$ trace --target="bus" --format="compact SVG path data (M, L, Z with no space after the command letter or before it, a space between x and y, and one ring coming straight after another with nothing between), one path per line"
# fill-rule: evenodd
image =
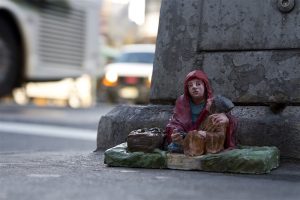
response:
M98 40L99 36L99 20L100 0L0 0L0 96L11 95L13 90L29 82L47 82L51 81L56 83L69 81L62 81L65 79L74 80L74 84L73 89L69 89L71 94L66 95L66 99L76 96L80 100L80 92L76 91L76 79L81 78L79 82L82 80L82 76L93 75L97 73L99 50Z

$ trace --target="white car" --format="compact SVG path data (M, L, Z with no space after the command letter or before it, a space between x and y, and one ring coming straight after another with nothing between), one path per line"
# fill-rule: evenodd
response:
M155 51L155 45L151 44L137 44L133 45L128 45L123 48L120 54L113 63L107 65L104 70L105 71L105 75L102 80L102 86L108 97L110 101L114 102L118 102L122 100L132 100L137 103L147 103L149 99L150 86L153 67L153 63Z

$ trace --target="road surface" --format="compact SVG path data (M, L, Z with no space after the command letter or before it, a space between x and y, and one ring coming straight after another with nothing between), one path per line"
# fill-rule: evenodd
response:
M300 196L300 163L295 161L284 161L279 168L266 175L250 175L230 174L158 169L148 169L107 167L103 162L103 152L93 152L96 146L95 138L98 121L101 115L109 111L114 106L102 106L91 109L74 110L66 109L6 106L0 105L0 200L35 200L70 199L74 200L89 199L155 200L175 200L192 199L251 200L255 199L266 200L298 200Z

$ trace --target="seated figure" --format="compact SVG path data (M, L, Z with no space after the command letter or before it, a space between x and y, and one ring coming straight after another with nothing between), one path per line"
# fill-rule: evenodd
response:
M183 153L189 156L196 156L208 153L217 153L225 149L235 148L234 132L237 123L235 118L230 114L228 110L222 108L220 97L218 96L214 98L212 92L208 79L205 73L200 70L196 70L189 73L186 77L184 84L184 94L179 97L176 102L173 114L166 128L168 147L169 152ZM232 108L233 105L230 101L231 105L228 107Z

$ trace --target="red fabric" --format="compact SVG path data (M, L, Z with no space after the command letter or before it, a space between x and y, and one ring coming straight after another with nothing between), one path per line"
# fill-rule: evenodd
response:
M234 116L229 113L227 114L226 114L229 120L229 125L227 126L226 133L225 146L224 144L225 149L229 149L234 148L236 147L235 134L234 134L237 127L237 120Z
M197 130L202 122L205 120L209 113L209 108L213 99L213 95L212 90L208 78L206 74L200 70L196 70L189 73L186 77L184 83L184 94L179 97L176 102L172 117L166 127L167 139L168 143L171 143L171 135L174 129L181 131L187 132L193 130ZM205 86L206 106L204 110L200 114L195 123L192 123L191 113L190 106L190 96L188 90L188 81L193 79L199 79L203 81ZM234 131L236 127L236 120L231 114L226 114L229 119L229 124L227 128L226 135L225 148L234 148L235 146Z

